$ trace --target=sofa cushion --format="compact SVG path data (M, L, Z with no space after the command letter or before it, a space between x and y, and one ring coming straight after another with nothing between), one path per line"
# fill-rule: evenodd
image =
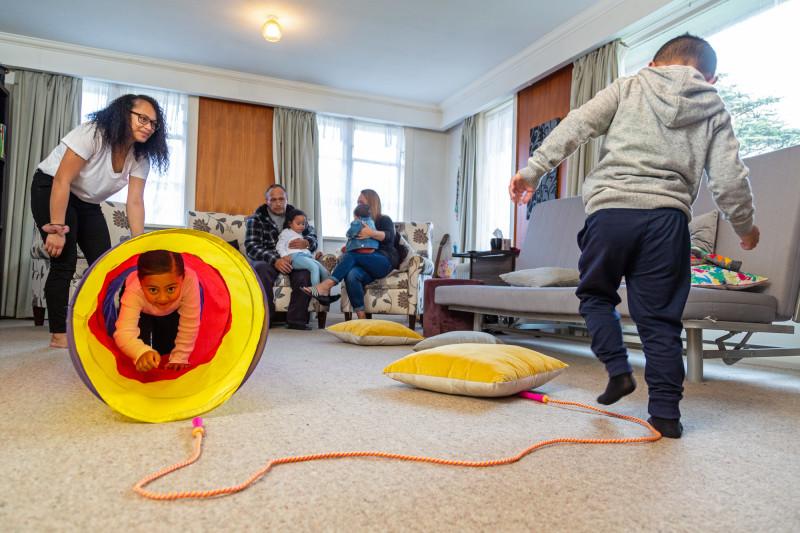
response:
M717 209L709 212L699 215L693 217L689 224L689 228L691 239L691 244L693 248L697 248L705 252L713 253L715 248L719 214Z
M388 365L384 370L384 374L398 381L417 387L444 393L483 397L499 397L508 396L540 386L563 372L567 365L559 360L520 346L475 344L468 343L442 346L413 353Z
M444 286L436 288L435 301L437 305L454 305L490 309L511 314L518 313L530 313L579 316L579 301L575 294L575 288L567 287L536 288L491 286ZM735 321L761 323L772 323L776 318L777 301L772 295L762 293L745 291L724 291L692 287L690 291L683 316L684 320L694 319L699 320L709 317L719 321ZM620 289L621 304L616 308L623 317L630 317L626 289L623 285Z
M392 270L386 277L373 281L366 286L367 290L379 289L409 289L409 279L408 272L402 272L398 270Z
M503 281L512 286L531 287L577 287L579 280L579 271L575 269L559 267L539 267L539 268L519 270L499 275Z

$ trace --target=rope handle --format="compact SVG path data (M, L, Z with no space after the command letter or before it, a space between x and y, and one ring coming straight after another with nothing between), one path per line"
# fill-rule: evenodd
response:
M276 465L332 459L370 457L462 467L492 467L515 463L535 451L545 447L560 444L628 444L658 441L661 437L660 433L646 421L635 417L619 414L576 402L550 399L547 395L527 391L523 391L519 396L539 403L575 407L595 412L599 414L639 424L649 431L650 435L642 437L610 439L560 438L539 441L524 449L515 455L503 458L481 461L470 461L400 454L378 451L356 451L332 452L276 458L269 461L240 484L215 489L172 492L154 492L144 488L156 480L196 462L202 453L202 442L205 435L205 429L202 418L196 417L192 421L193 452L189 458L144 477L134 485L133 490L142 497L154 500L204 499L233 494L245 490L265 475Z

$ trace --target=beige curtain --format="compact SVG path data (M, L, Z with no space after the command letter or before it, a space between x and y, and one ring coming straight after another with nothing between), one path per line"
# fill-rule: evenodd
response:
M618 39L576 60L573 65L571 89L570 108L575 109L587 102L601 90L613 82L619 75L620 54L624 48ZM602 137L588 141L568 158L566 190L566 196L577 196L581 194L582 186L585 178L599 161L600 151L604 138Z
M4 225L7 229L4 242L2 291L0 315L21 318L32 316L31 271L31 248L34 225L30 205L30 190L33 174L36 167L71 129L80 124L80 109L82 93L82 81L76 78L54 74L18 70L13 72L13 82L10 86L10 119L7 150L8 160L7 188L3 195L6 206Z
M273 142L274 165L276 181L287 189L289 202L297 208L306 212L313 221L320 247L322 247L322 223L318 164L319 154L319 144L316 113L276 107L274 111Z
M462 127L460 157L457 179L457 185L456 212L459 225L459 253L474 249L476 238L477 197L476 192L477 157L477 114L465 119Z

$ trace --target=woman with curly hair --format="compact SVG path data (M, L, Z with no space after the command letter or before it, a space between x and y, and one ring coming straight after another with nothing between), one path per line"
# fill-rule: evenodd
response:
M66 316L70 281L75 273L77 261L77 245L81 248L89 265L111 247L109 232L99 204L127 185L127 214L132 237L144 232L144 188L151 164L162 171L167 169L169 158L163 112L157 101L148 96L127 94L116 99L105 108L88 116L90 120L69 132L52 152L36 167L31 190L31 207L34 219L44 242L44 248L50 257L50 268L45 288L52 347L66 348Z

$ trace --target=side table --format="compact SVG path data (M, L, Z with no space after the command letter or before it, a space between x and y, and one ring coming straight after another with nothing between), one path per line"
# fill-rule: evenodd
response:
M470 259L470 272L469 276L471 280L480 280L489 285L507 285L499 276L502 274L510 272L515 269L515 260L519 253L519 250L499 250L495 251L474 251L453 254L453 257Z

